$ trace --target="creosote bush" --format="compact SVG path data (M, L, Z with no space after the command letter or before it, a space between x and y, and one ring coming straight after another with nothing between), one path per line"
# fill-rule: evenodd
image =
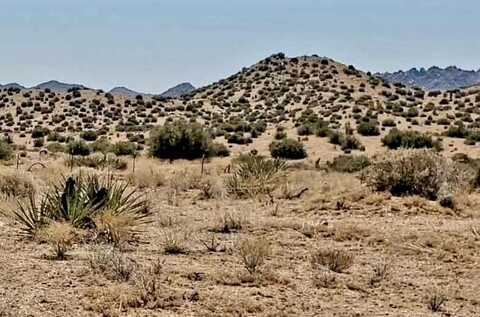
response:
M362 170L369 166L371 163L368 157L364 155L341 155L334 158L333 161L327 162L328 168L334 171L344 173L354 173Z
M221 154L225 156L225 149L220 149L216 144L211 150L211 136L201 124L197 123L190 123L180 120L173 122L167 122L162 126L151 131L150 140L150 153L153 157L172 160L179 159L196 159L204 156Z
M409 148L415 149L426 148L432 148L439 151L442 149L442 143L438 140L434 140L431 135L426 134L416 131L402 131L394 128L389 131L389 133L381 140L384 145L390 149Z
M291 159L295 160L300 159L307 157L307 154L302 143L298 141L291 139L284 138L280 141L275 141L270 144L270 152L272 157L276 158Z
M394 195L400 196L405 195L418 195L425 198L433 200L439 199L441 195L450 195L458 190L469 190L474 182L475 174L470 167L456 163L431 150L419 149L421 150L405 150L388 152L369 167L364 170L361 177L362 182L373 189L379 191L388 191Z
M12 158L13 154L13 150L11 146L4 140L0 139L0 160L8 160Z
M79 156L85 156L89 155L91 151L89 147L86 142L82 140L77 140L79 141L73 141L67 144L67 150L70 155Z

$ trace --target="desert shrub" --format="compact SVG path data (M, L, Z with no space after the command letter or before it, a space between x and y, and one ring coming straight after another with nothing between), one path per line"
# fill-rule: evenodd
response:
M79 156L86 156L90 154L90 149L86 142L82 140L77 140L79 141L73 141L68 143L67 148L67 150L70 155Z
M397 196L406 195L418 195L425 198L435 200L442 195L448 195L460 190L465 190L470 188L474 182L475 174L471 168L454 162L431 150L422 149L420 150L406 150L389 152L363 171L361 177L362 182L377 191L388 191Z
M153 157L167 159L196 159L208 154L209 147L211 139L206 130L199 123L188 123L184 121L177 121L173 122L167 122L162 126L152 131L150 137L150 153Z
M270 150L271 156L275 158L292 159L302 159L308 156L302 143L298 141L291 139L286 138L280 141L275 141L270 144Z
M112 150L112 145L110 141L104 136L103 136L98 139L90 144L92 151L97 152L106 153Z
M82 132L80 135L81 138L86 141L93 141L97 140L98 136L97 132L93 130L89 130Z
M128 190L128 184L115 180L111 177L101 177L97 175L77 175L79 176L64 178L59 182L49 185L38 203L34 194L30 194L27 201L18 200L16 209L10 212L6 211L1 213L8 214L13 214L14 219L21 225L21 230L27 235L35 235L40 228L44 227L53 221L63 221L69 223L75 228L90 229L97 229L96 218L107 212L114 216L126 217L130 219L129 231L133 234L136 227L146 221L149 215L148 202L142 195L138 195L135 190ZM111 232L102 232L98 234L107 235Z
M92 155L88 156L83 156L70 158L65 161L65 165L69 167L75 166L78 167L87 167L96 169L100 169L109 168L117 170L125 170L128 166L127 162L119 158L100 155Z
M446 136L454 138L466 138L469 136L470 132L463 124L459 124L459 125L451 125L445 133Z
M133 277L137 267L136 263L132 259L121 253L116 248L105 246L97 246L92 249L88 256L88 263L93 272L104 274L109 280L121 281L125 282L130 280Z
M37 138L33 139L33 147L38 148L44 146L45 140L44 142L44 138Z
M368 157L364 155L341 155L334 158L333 161L327 163L328 167L332 170L337 172L346 173L354 173L362 170L370 165L370 161Z
M365 136L376 136L380 135L380 131L379 131L377 123L374 121L363 121L358 125L357 130L357 132L362 135Z
M134 155L137 151L137 147L135 143L127 141L119 141L114 144L111 148L111 150L115 155L120 156Z
M264 157L251 155L245 155L234 167L233 175L226 178L225 183L227 191L230 194L240 198L247 197L255 197L264 195L271 196L273 192L280 184L281 179L283 179L283 173L287 167L286 162L280 159L265 159Z
M338 273L342 273L350 268L354 263L354 256L350 253L346 251L337 249L321 249L314 252L311 257L311 262L312 266L316 269L326 268L334 272Z
M209 146L208 152L208 156L211 157L228 157L230 154L230 152L228 148L225 144L216 142L212 142Z
M271 254L271 247L269 243L264 239L245 239L240 242L238 246L239 252L240 257L246 269L249 273L253 275L257 273L259 269L264 263L267 256Z
M0 140L0 160L8 160L12 158L13 154L13 150L11 146L5 140L1 139Z
M382 126L387 127L395 127L396 125L395 121L393 121L395 120L391 118L387 118L382 121Z
M69 223L61 222L53 222L42 228L38 235L41 239L50 245L54 254L54 258L58 260L65 260L67 253L68 249L72 246L74 238L75 238L74 229Z
M403 131L393 128L382 140L383 145L391 149L408 148L418 149L423 148L432 148L436 150L441 150L442 148L441 142L438 140L434 140L430 135L422 133L415 131Z
M7 172L2 172L0 175L0 194L7 197L22 197L26 198L31 194L35 192L35 187L31 178L26 175L21 173Z
M49 130L46 128L40 126L36 126L32 131L31 135L33 139L34 138L42 138L48 135L49 134Z
M67 147L64 145L60 143L56 142L52 142L52 143L47 144L46 148L49 152L54 153L65 152L67 151Z

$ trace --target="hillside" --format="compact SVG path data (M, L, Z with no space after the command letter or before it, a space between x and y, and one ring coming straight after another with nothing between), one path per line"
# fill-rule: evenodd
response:
M383 73L378 75L387 81L393 83L401 83L410 86L416 86L428 90L453 90L471 86L480 83L480 70L476 71L469 71L458 68L454 66L451 66L444 69L437 67L432 67L428 69L423 68L419 69L414 68L408 71L400 71L393 73Z
M316 56L289 58L281 54L276 54L223 80L196 90L180 99L167 99L149 96L136 96L114 95L95 90L86 89L67 93L46 92L39 90L24 92L3 91L0 106L2 133L10 134L19 142L31 146L29 139L33 126L42 126L56 132L76 135L83 131L93 129L112 138L125 138L127 134L133 140L132 133L145 132L169 118L194 118L210 127L215 135L233 145L245 146L255 141L253 145L265 150L272 139L270 131L282 126L290 136L296 138L301 130L302 135L311 134L310 128L316 124L327 124L328 128L342 130L347 123L354 129L362 122L372 122L380 127L382 135L394 126L404 129L410 128L439 134L456 121L462 121L473 130L477 128L478 108L480 101L479 90L474 87L453 93L441 92L426 92L418 88L408 88L400 84L389 84L374 76L330 59ZM365 138L361 137L368 150L378 148L380 138ZM303 140L309 149L315 149L319 146L315 137ZM378 142L370 147L374 139Z

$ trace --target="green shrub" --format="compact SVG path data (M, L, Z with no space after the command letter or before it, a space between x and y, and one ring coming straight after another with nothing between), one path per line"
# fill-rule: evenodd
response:
M79 155L80 156L85 156L89 155L91 151L89 147L86 142L82 140L77 140L79 141L73 141L68 143L67 148L68 153L75 156Z
M13 154L13 150L9 143L4 140L0 139L0 160L8 160L12 158Z
M36 148L43 147L45 142L43 137L41 138L37 138L33 139L33 146Z
M137 147L135 143L127 141L120 141L116 143L111 147L111 150L115 155L120 156L133 155L137 152Z
M337 172L346 173L354 173L360 171L364 169L370 165L370 161L368 157L364 155L341 155L334 158L333 161L327 163L327 166L332 170Z
M225 144L222 143L212 142L209 147L208 154L209 157L228 157L230 154L230 152L228 148Z
M302 159L308 156L302 143L295 140L286 138L280 141L275 141L270 144L270 150L271 156L275 158L294 159Z
M391 118L387 118L382 121L382 126L387 127L395 127L396 125L395 121L393 121L395 120Z
M365 136L376 136L380 135L380 131L379 130L376 122L372 121L367 121L369 122L363 121L358 125L357 130L357 132L362 135Z
M42 138L48 135L50 131L46 128L40 126L36 126L32 131L31 135L33 139L34 138Z
M468 190L474 182L475 173L468 166L460 164L443 157L436 152L427 149L413 150L409 149L385 153L385 155L363 171L361 177L362 182L377 191L388 191L397 196L406 195L417 195L434 200L461 190Z
M92 130L88 130L81 133L80 136L83 140L88 141L95 141L98 137L98 135L96 131Z
M211 138L205 129L199 123L189 123L180 120L173 122L167 122L162 126L153 130L152 131L150 137L150 153L153 157L167 159L196 159L208 154Z
M435 140L429 135L415 131L401 131L395 128L393 128L382 140L383 145L391 149L408 148L418 149L423 148L433 148L437 150L441 150L442 148L441 142L439 140Z
M64 145L60 143L56 142L54 142L47 144L47 147L46 147L49 152L54 153L63 152L67 152L67 147Z
M113 145L111 143L106 136L102 136L94 142L90 144L91 149L95 152L106 153L111 151Z

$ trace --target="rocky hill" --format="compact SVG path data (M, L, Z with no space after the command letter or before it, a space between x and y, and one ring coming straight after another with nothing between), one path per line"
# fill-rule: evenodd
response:
M418 69L414 68L408 71L400 71L393 73L383 73L378 75L387 81L393 83L401 83L405 85L420 87L427 90L452 90L471 86L480 83L480 70L476 71L469 71L458 68L454 66L451 66L444 69L437 67L432 67L428 69L422 68Z
M324 135L318 127L341 131L350 126L354 131L365 122L376 127L382 135L392 128L417 129L434 133L442 133L451 125L460 122L473 129L479 128L480 89L474 87L454 92L427 92L419 88L409 88L402 84L390 84L373 75L325 57L313 56L287 57L283 54L275 54L229 77L178 98L163 98L159 96L115 95L96 90L86 89L67 93L41 90L15 92L4 90L0 94L0 128L4 134L13 135L23 143L30 135L34 126L42 126L60 134L77 135L86 130L93 130L111 137L143 140L149 129L168 120L179 118L199 121L211 129L212 133L232 144L248 144L260 137L272 138L275 133L267 132L282 127L294 138L312 134Z

